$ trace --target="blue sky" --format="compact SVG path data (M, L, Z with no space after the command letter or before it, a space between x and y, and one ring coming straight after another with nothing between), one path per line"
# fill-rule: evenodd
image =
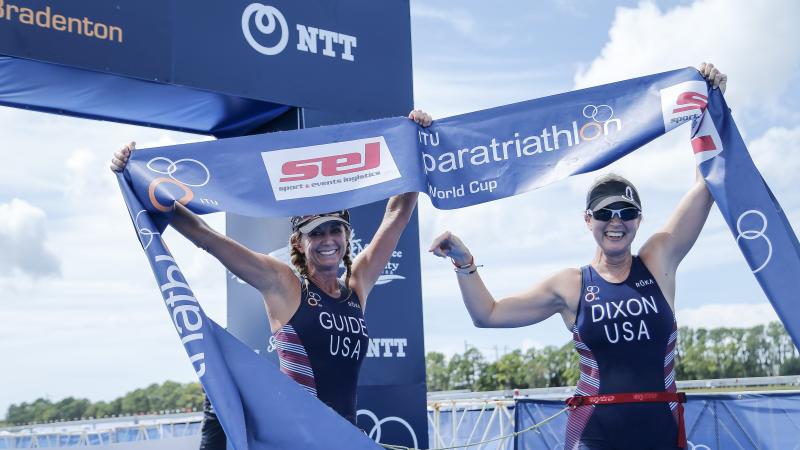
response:
M113 178L106 167L110 151L134 138L142 148L198 140L196 136L101 122L97 123L0 107L0 147L9 158L0 168L0 327L1 385L0 412L11 404L46 396L55 400L69 395L107 400L152 382L193 380L193 372L156 295L147 263L135 239ZM794 176L800 169L800 155L794 150L800 138L800 98L795 87L800 78L800 32L793 24L800 15L800 5L792 1L765 1L756 9L743 0L708 0L669 2L616 2L554 0L501 2L414 0L412 6L415 102L437 118L713 60L730 78L727 98L759 168L784 207L795 230L800 222L800 196ZM587 174L518 197L456 211L435 211L424 196L420 200L421 246L425 251L433 237L447 229L459 235L473 250L487 284L498 297L526 288L534 281L562 267L586 264L593 256L594 242L582 223L581 212L585 189L598 174ZM694 326L749 326L776 318L745 264L718 212L714 210L697 244L679 270L676 300L679 324ZM422 254L426 349L449 353L463 351L465 340L490 356L507 349L565 343L570 336L558 317L535 326L511 330L475 330L458 296L455 277L448 262ZM694 165L685 128L672 133L613 165L611 169L631 179L639 187L646 216L634 248L661 225L694 178ZM166 238L210 316L225 322L225 273L219 264L170 231ZM217 228L224 228L222 216L208 219Z

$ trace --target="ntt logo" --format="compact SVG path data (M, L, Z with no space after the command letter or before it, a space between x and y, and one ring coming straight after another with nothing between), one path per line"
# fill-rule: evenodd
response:
M242 31L246 41L257 52L267 56L277 55L284 51L289 42L291 31L284 15L275 7L258 3L252 3L246 7L242 14L241 23ZM357 47L357 37L337 32L296 23L297 38L296 51L315 55L320 53L324 56L352 62L356 60L352 50Z
M246 8L242 16L242 30L246 40L256 51L265 55L272 56L282 52L288 43L288 26L284 17L280 11L272 6L253 3ZM251 29L251 23L253 20L258 32L264 35L271 35L277 31L280 37L277 43L271 47L262 45L254 38Z

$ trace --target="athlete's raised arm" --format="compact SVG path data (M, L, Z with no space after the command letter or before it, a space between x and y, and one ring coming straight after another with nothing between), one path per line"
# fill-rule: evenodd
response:
M197 246L207 251L216 258L232 273L261 292L264 298L271 317L281 318L291 314L295 308L287 299L294 299L299 296L300 289L299 282L290 267L277 259L251 250L234 240L216 231L198 216L183 205L176 202L174 216L170 225ZM133 141L114 154L110 168L115 171L123 171L132 152L135 148Z
M705 224L713 203L713 199L698 168L696 170L695 182L681 200L665 225L646 242L640 250L640 255L651 270L666 274L666 291L667 297L671 302L674 280L674 275L679 264L688 253L696 241ZM711 64L702 63L699 68L700 72L714 89L718 88L724 93L727 82L727 77Z
M383 219L379 227L368 246L356 258L353 265L353 271L350 281L351 286L356 292L364 308L368 296L392 255L403 232L409 221L417 202L418 192L410 192L391 197L387 204ZM416 109L410 112L408 118L416 122L423 127L428 127L432 122L431 116L422 110Z
M256 252L212 228L200 217L181 204L175 202L175 213L170 225L197 246L205 250L220 261L228 270L245 282L256 288L267 298L292 298L299 293L299 283L291 268L286 264L271 256Z
M640 250L640 255L647 260L658 259L662 268L674 273L680 263L695 243L706 221L713 203L713 199L698 169L695 182L679 203L665 225L657 232L647 240Z
M350 282L352 287L358 295L364 308L367 298L378 278L384 269L396 247L402 233L408 223L416 204L418 196L417 191L403 194L391 197L387 204L383 219L379 227L368 246L355 258L353 265L353 271Z
M557 313L561 314L563 319L568 327L574 323L581 283L581 274L579 269L563 269L526 290L496 301L480 277L471 252L458 237L449 232L445 232L434 240L429 250L436 256L451 258L454 265L462 298L475 326L490 328L519 327L540 322Z

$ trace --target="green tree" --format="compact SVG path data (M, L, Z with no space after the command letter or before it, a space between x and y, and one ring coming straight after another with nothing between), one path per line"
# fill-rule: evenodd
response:
M792 357L784 361L779 368L779 375L785 376L786 375L800 375L800 358L796 357Z
M85 413L91 403L88 399L77 399L72 397L68 397L61 400L54 405L56 411L56 415L60 418L64 418L68 420L74 419L78 419L85 417Z
M521 350L515 350L504 355L492 364L495 366L495 389L512 389L519 388L523 389L529 387L528 377L527 374L525 360Z
M526 367L528 379L528 385L531 387L551 387L571 385L576 383L579 376L578 355L571 342L560 347L552 346L548 346L540 350L528 350Z
M477 348L469 346L463 354L457 354L452 357L448 364L448 371L450 374L450 389L461 389L476 390L478 387L478 380L486 365L483 355Z
M428 391L444 391L450 389L450 375L448 369L446 357L443 353L435 352L428 352L426 355L426 378Z
M129 393L110 402L101 401L93 403L87 399L78 399L70 396L54 403L49 400L40 398L31 403L14 404L9 407L6 414L6 422L16 424L20 424L58 420L69 420L92 417L103 417L111 415L123 415L145 413L156 413L161 411L170 410L200 409L202 407L203 393L199 383L182 384L168 381L160 385L153 384L143 389L138 389Z

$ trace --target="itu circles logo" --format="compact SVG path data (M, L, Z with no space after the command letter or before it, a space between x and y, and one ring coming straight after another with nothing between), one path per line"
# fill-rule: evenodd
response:
M289 31L287 22L282 13L275 7L258 3L253 3L246 7L242 15L241 25L243 34L249 45L259 53L269 56L273 56L278 54L283 51L288 42L289 36ZM252 25L255 25L256 30L263 36L267 36L272 35L279 36L277 43L272 46L265 46L258 42L254 37L252 31Z
M691 441L687 441L688 446L687 450L712 450L707 445L703 444L695 444Z
M134 219L134 223L137 231L140 237L140 241L143 246L143 250L147 250L152 243L155 236L160 235L159 231L154 231L144 225L140 224L140 218L144 212L145 214L147 210L140 210L136 215Z
M363 430L367 433L368 437L372 439L377 443L381 444L382 434L382 426L386 424L394 422L399 424L407 430L412 440L413 444L412 448L418 448L418 439L411 425L405 420L399 417L394 416L390 416L380 419L371 411L365 409L361 409L357 411L356 417L364 415L368 417L372 422L371 428L365 426Z
M315 292L311 291L312 292L308 292L308 296L306 300L308 304L312 307L322 307L321 303L321 299L320 295Z
M584 118L591 119L596 122L603 123L608 121L612 119L614 114L613 108L608 105L600 105L598 106L589 104L585 106L582 111Z
M188 158L179 159L175 161L165 157L155 157L146 164L147 168L153 172L166 176L153 179L148 188L148 196L153 206L158 210L164 212L168 212L172 210L171 205L164 205L157 199L155 194L158 187L163 184L170 184L178 187L183 191L183 195L177 201L184 205L188 204L194 198L194 193L190 187L201 187L207 185L211 178L210 171L204 164L197 160Z
M601 136L608 136L612 131L619 131L622 127L622 121L618 118L614 118L614 111L611 106L604 104L599 105L587 104L581 111L584 118L589 119L589 121L583 124L580 128L575 130L582 141L591 141ZM573 122L573 127L577 128L577 122Z
M757 268L752 270L753 274L757 273L767 266L771 259L772 253L772 245L770 239L765 233L768 226L768 222L766 217L761 211L755 210L747 210L738 217L736 224L737 234L736 240L738 244L740 239L744 239L749 241L763 238L767 245L768 250L767 255L763 263ZM760 218L761 222L761 226L760 229L750 229L742 230L742 224L743 220L750 215L754 215Z
M600 299L599 294L599 288L600 287L591 285L586 287L586 292L584 296L584 300L589 303Z

